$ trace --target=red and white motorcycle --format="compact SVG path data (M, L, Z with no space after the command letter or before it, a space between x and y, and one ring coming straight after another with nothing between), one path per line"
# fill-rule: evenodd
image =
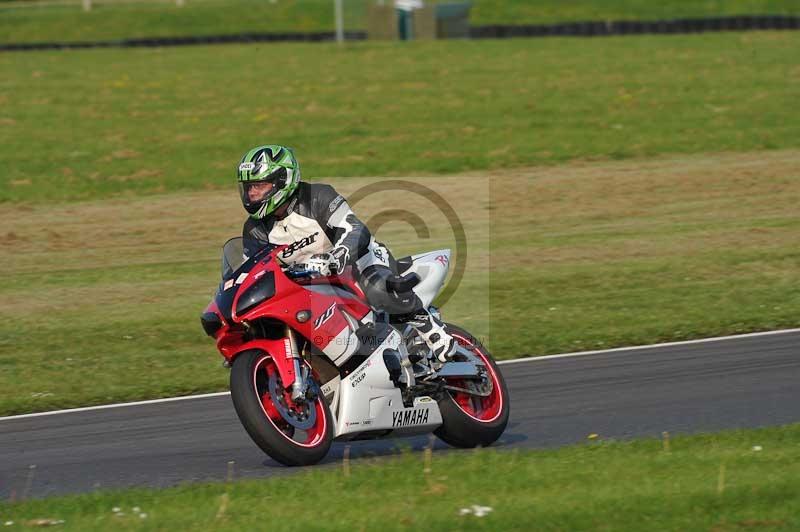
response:
M456 447L486 446L496 441L504 431L509 418L509 399L505 382L490 354L475 338L463 329L447 323L447 330L459 342L453 361L442 364L435 359L412 327L391 321L386 314L371 309L349 268L340 276L322 277L309 270L283 269L276 256L284 247L266 248L243 262L241 237L225 243L222 260L222 282L200 320L206 333L215 339L226 366L231 368L230 385L232 399L239 418L252 439L269 456L286 465L310 465L324 458L332 442L412 435L433 432L441 439ZM441 250L399 259L398 264L402 278L395 279L395 291L413 290L432 312L438 312L429 306L442 287L449 267L449 250Z

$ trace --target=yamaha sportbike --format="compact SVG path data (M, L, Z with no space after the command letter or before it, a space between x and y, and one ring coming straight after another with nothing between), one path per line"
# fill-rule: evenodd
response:
M267 247L248 259L242 256L242 238L233 238L223 246L222 278L217 292L200 319L205 332L214 339L230 372L230 390L235 409L247 433L266 454L285 465L310 465L324 458L332 442L434 433L445 442L458 447L486 446L498 440L508 423L509 399L504 380L488 351L472 335L457 326L445 324L459 344L451 362L439 363L411 326L393 322L388 315L370 307L349 266L338 276L321 277L318 272L281 265L278 256L286 246ZM386 282L389 289L400 293L412 290L438 318L438 311L430 304L443 286L450 262L450 250L440 250L398 259L398 275Z

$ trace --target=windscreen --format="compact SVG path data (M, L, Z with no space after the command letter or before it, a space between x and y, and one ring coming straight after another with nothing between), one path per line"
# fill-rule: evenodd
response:
M222 252L222 277L225 278L229 276L242 265L245 259L243 252L243 237L236 237L230 239L224 244Z

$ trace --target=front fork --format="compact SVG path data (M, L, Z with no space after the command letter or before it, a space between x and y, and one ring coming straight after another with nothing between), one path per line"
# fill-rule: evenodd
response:
M301 364L301 360L297 344L296 334L290 326L286 325L285 330L287 340L288 338L290 351L294 372L294 380L292 384L292 389L291 396L292 400L296 402L304 399L307 392L309 371L307 365Z

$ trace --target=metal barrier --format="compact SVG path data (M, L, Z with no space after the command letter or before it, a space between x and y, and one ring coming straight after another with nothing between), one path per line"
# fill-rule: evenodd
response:
M567 23L548 25L497 25L479 26L470 28L470 38L503 38L526 37L567 36L601 36L643 34L679 34L724 31L775 30L800 30L800 17L771 15L744 15L740 16L688 19L680 19L649 21L594 21Z
M702 32L766 30L800 30L800 17L762 15L697 19L680 19L661 21L634 21L582 22L548 25L508 26L485 26L471 27L468 34L472 38L501 38L567 36L587 37L616 35L697 33ZM66 42L14 43L0 44L0 51L15 51L57 49L74 49L108 47L151 47L202 44L292 41L308 42L331 41L335 39L335 32L317 32L313 33L255 33L213 36L148 38L90 42ZM346 40L362 40L367 38L367 33L362 31L345 32Z

